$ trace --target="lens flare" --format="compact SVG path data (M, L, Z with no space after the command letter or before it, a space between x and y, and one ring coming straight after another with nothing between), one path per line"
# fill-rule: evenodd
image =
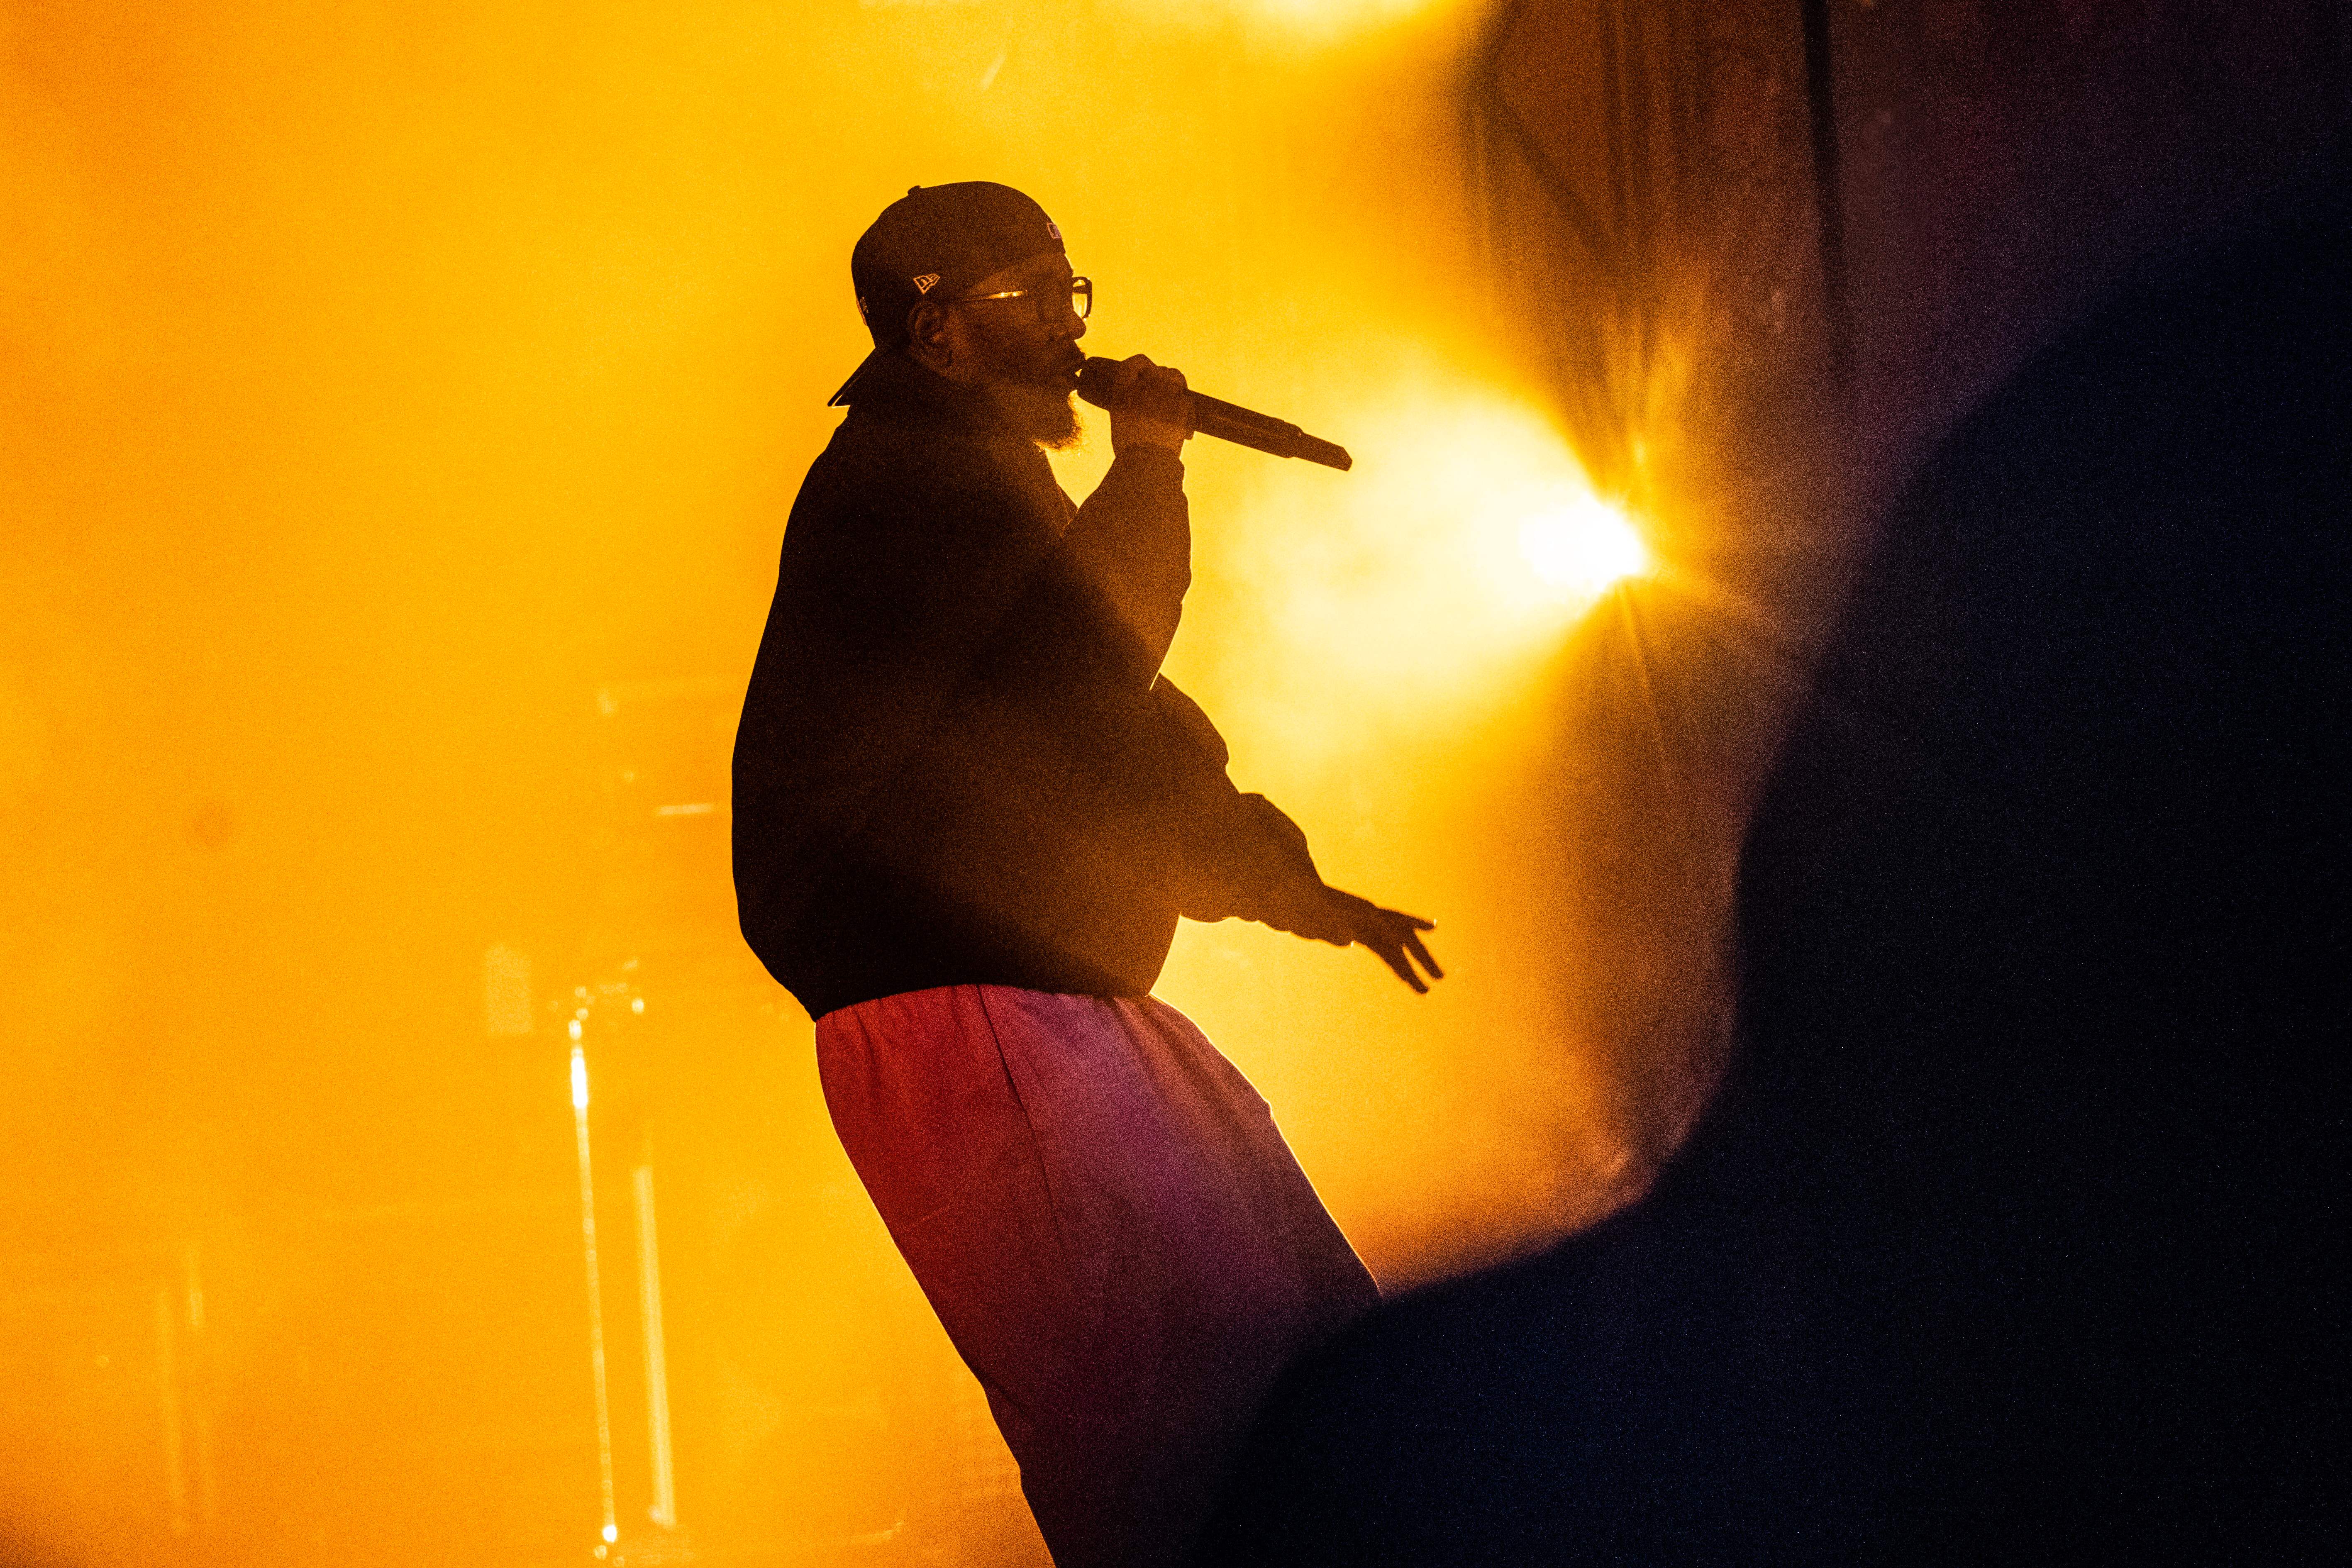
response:
M1262 42L1269 36L1315 48L1331 45L1405 19L1451 8L1452 0L1228 0L1204 5L1194 0L1174 6L1162 0L1123 0L1146 26L1202 30L1247 28ZM944 4L947 0L861 0L864 5Z
M1649 551L1627 514L1601 495L1560 431L1531 403L1433 356L1368 342L1357 357L1369 387L1313 417L1349 438L1358 467L1345 477L1297 465L1239 464L1228 451L1203 450L1192 458L1198 515L1219 520L1208 540L1226 570L1251 588L1259 626L1236 619L1242 606L1202 605L1202 622L1269 656L1251 659L1247 680L1218 692L1221 715L1247 727L1252 710L1265 714L1265 749L1287 753L1355 744L1392 720L1424 730L1441 714L1467 722L1486 707L1510 700L1612 584L1649 568ZM1221 495L1225 474L1240 482Z
M1649 568L1648 550L1629 518L1620 510L1597 497L1585 497L1525 519L1518 527L1519 552L1538 580L1565 597L1597 597L1621 580L1643 574Z

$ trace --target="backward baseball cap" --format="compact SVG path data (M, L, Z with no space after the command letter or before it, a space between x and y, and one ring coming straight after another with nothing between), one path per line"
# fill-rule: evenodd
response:
M876 348L828 403L829 407L849 404L859 378L878 356L899 351L909 342L909 313L926 298L953 299L993 273L1045 253L1066 253L1059 229L1034 199L1001 183L977 181L910 188L905 197L892 203L862 235L852 251L851 270L858 305Z

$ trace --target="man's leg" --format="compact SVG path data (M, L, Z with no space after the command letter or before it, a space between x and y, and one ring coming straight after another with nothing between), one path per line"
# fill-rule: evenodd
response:
M1176 1561L1213 1500L1231 1453L1287 1359L1376 1300L1376 1288L1316 1197L1255 1091L1181 1014L1164 1005L966 986L882 999L830 1015L818 1025L820 1067L837 1130L898 1243L959 1349L987 1390L1045 1538L1063 1568L1118 1568Z

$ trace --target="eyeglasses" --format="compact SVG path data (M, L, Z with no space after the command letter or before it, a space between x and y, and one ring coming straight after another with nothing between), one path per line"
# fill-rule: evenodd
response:
M1068 280L1066 296L1055 286L1046 286L952 299L942 303L963 303L1002 300L1028 299L1033 300L1039 321L1051 326L1059 319L1056 306L1066 301L1069 310L1083 321L1090 315L1093 288L1090 278L1076 276Z

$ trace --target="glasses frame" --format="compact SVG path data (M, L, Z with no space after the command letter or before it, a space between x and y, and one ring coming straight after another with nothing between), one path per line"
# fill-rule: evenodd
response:
M955 304L1028 298L1035 301L1034 308L1040 321L1048 325L1054 324L1048 309L1052 301L1059 298L1083 321L1089 319L1093 299L1093 285L1090 277L1075 274L1068 281L1066 289L1047 286L1003 291L982 295L956 297L940 302L946 304Z

